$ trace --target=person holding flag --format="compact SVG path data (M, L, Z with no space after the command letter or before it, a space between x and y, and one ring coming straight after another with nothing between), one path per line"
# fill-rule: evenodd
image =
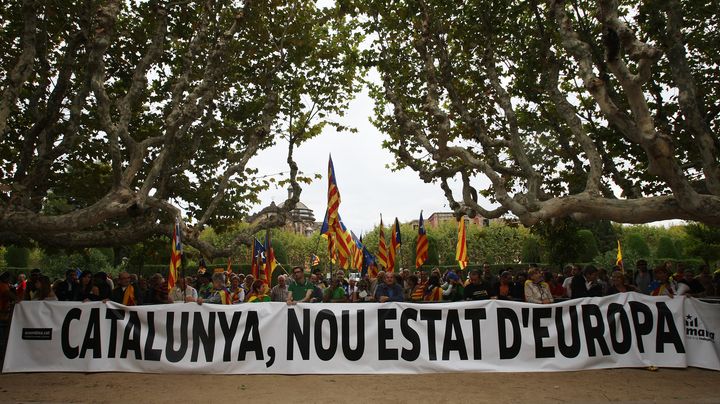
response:
M229 305L232 303L231 296L230 292L227 290L226 285L225 276L223 272L217 272L212 275L212 282L213 288L208 297L204 299L202 298L198 298L197 301L198 304L206 303L217 304Z
M422 212L421 210L418 229L418 235L416 245L416 259L415 261L416 269L419 269L428 258L428 253L429 245L423 218Z

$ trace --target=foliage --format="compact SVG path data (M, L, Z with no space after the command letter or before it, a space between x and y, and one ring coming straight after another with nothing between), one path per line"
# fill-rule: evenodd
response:
M626 251L644 259L648 259L652 256L648 245L642 235L636 233L632 233L627 236L625 240L625 247L624 251Z
M5 248L5 252L4 257L5 263L10 267L16 267L23 268L28 266L28 263L30 252L28 248L11 245Z
M689 237L687 250L688 254L702 258L705 263L709 265L720 260L720 227L709 226L699 223L689 223L686 227L686 231Z
M661 259L663 258L675 260L680 258L678 252L672 239L666 236L659 239L657 249L655 255L656 258Z
M582 262L589 262L593 260L599 253L599 251L595 237L592 231L585 229L581 229L576 232L577 237L578 249L578 259Z
M529 236L524 240L521 255L523 262L533 263L534 262L536 263L541 261L541 249L540 244L536 236Z

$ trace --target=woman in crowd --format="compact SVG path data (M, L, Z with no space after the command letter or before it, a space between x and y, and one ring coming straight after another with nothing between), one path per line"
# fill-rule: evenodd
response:
M511 295L513 285L511 272L508 270L501 272L497 288L497 293L496 298L500 300L512 300L512 293Z
M565 293L565 289L563 288L562 283L558 281L555 275L548 271L544 273L544 280L548 285L551 293L554 299L564 297Z
M94 296L92 293L93 284L92 283L92 275L91 271L85 270L81 274L78 280L79 284L75 297L74 301L80 301L84 302L91 301Z
M52 289L50 279L49 277L44 275L40 275L35 283L36 294L32 300L37 300L56 301L58 300Z
M96 301L101 301L110 299L112 288L108 282L107 274L104 272L99 272L93 275L93 283L92 294L96 297L89 299Z
M636 288L628 284L625 275L620 271L618 270L611 273L610 284L607 291L607 295L611 295L619 293L623 293L636 291Z
M654 280L650 284L648 288L649 294L653 296L667 296L674 297L677 293L677 283L669 277L669 271L666 265L655 267L653 272L654 276Z
M419 279L416 275L411 275L407 277L405 283L406 287L404 289L404 301L408 302L412 301L412 297L418 287L418 283Z
M150 305L157 304L166 304L172 302L169 300L168 293L167 284L165 280L161 274L155 273L149 280L148 285L148 289L146 293L145 299L143 300L144 304Z
M255 280L254 276L249 274L245 278L244 282L242 285L243 290L244 288L245 294L245 301L247 301L247 299L252 291L252 287L255 281Z
M230 288L231 298L231 304L237 304L245 302L245 290L241 286L240 276L233 275L231 278Z
M247 299L248 304L249 303L266 302L270 302L271 300L270 296L265 293L266 288L265 287L265 283L261 280L255 280L252 286L252 290Z
M548 304L553 302L554 300L547 283L543 281L543 273L537 268L530 268L528 271L528 279L525 283L525 301L529 303Z

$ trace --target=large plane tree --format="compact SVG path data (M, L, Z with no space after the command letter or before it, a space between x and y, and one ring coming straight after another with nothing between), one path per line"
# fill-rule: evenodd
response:
M182 216L185 240L209 257L230 255L230 246L213 246L199 239L200 232L208 225L220 227L244 217L260 191L268 185L267 178L247 164L254 155L280 141L288 145L287 153L272 157L289 164L285 180L292 191L281 209L271 205L263 219L243 231L232 244L249 243L253 232L281 224L299 199L303 177L293 159L293 150L333 121L328 118L344 109L357 88L357 46L361 39L351 20L333 8L319 8L307 1L160 0L148 1L104 0L22 0L3 5L0 18L0 244L33 242L60 247L118 246L142 241L154 235L171 234L175 220Z
M474 0L459 2L440 0L362 0L341 2L345 8L361 15L373 40L366 61L380 73L373 92L377 102L375 125L390 136L385 146L395 154L397 167L411 167L425 182L439 182L456 213L494 217L512 213L527 225L562 216L585 220L608 219L619 222L639 223L668 219L685 219L720 225L720 169L718 160L720 32L717 9L693 0L623 1ZM486 197L497 206L489 209L479 204L479 197ZM452 180L462 182L462 195L452 192Z

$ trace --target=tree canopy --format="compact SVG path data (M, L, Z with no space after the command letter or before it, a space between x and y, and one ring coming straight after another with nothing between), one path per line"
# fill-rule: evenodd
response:
M355 22L333 8L319 8L307 1L234 1L230 0L130 2L119 0L63 0L50 2L27 0L7 4L1 9L0 114L0 243L22 243L32 239L48 246L73 247L132 244L158 234L172 234L173 224L183 210L184 240L210 257L228 255L228 250L201 241L198 234L209 224L219 229L244 217L260 190L268 186L268 179L249 166L248 161L260 151L282 141L288 144L286 159L289 173L284 179L292 191L282 207L272 206L262 220L237 237L234 243L249 243L253 232L284 223L286 215L298 202L304 177L293 159L293 150L333 121L329 117L342 112L357 89L358 45L362 37L355 29Z
M374 88L376 126L390 136L385 145L396 157L396 168L411 167L425 182L439 182L456 214L480 215L492 218L512 212L527 226L551 218L606 219L629 224L676 218L689 219L716 225L720 223L720 167L718 159L718 128L720 124L718 31L717 12L692 0L669 0L649 2L602 0L585 2L565 1L479 0L461 3L436 0L362 0L343 2L366 16L366 29L375 39L364 57L367 64L377 69L381 80ZM459 178L463 184L461 196L454 194L448 182ZM489 210L479 204L479 195L487 198L498 207Z

